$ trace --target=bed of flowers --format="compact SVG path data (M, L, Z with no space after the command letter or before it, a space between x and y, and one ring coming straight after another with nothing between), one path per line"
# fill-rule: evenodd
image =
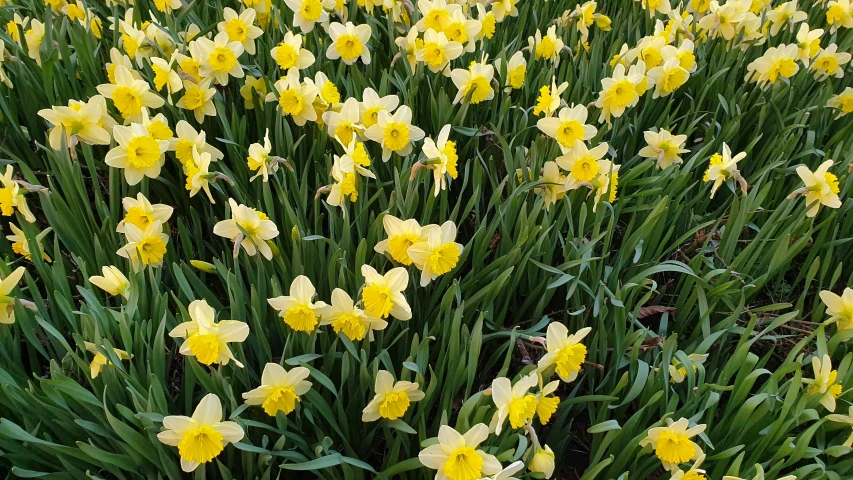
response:
M838 480L853 477L853 135L853 6L849 0L138 0L0 0L0 252L0 469L7 478L262 478L497 480L521 479Z

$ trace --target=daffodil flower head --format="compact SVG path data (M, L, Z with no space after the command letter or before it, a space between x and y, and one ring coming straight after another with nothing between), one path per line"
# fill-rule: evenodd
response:
M50 146L55 150L60 150L64 141L66 148L72 148L77 140L94 145L110 145L110 134L107 128L113 125L102 125L102 119L107 115L106 104L102 96L96 94L85 103L81 102L69 102L69 106L60 106L39 110L38 114L52 125L48 137Z
M563 39L556 35L556 25L551 25L544 36L538 28L535 35L528 38L529 48L534 51L534 58L537 60L543 59L552 61L555 65L558 65L560 56L564 46Z
M109 294L115 296L121 295L129 299L130 285L128 278L116 267L111 265L102 267L102 276L93 276L89 277L89 281Z
M426 167L433 171L434 181L434 195L438 197L439 191L447 189L447 184L446 175L449 175L452 179L456 179L458 175L457 165L458 159L455 142L449 139L451 124L443 126L436 141L428 137L424 140L423 151L425 156L429 161Z
M549 478L553 475L555 468L555 455L552 449L547 444L542 447L533 447L534 451L534 454L529 467L530 471L533 472L542 474L545 478Z
M560 172L558 164L553 161L549 161L544 164L542 174L539 179L545 183L535 190L542 195L544 199L544 206L547 211L551 206L564 197L568 189L568 178Z
M661 128L658 132L650 131L644 132L644 137L647 145L640 150L638 154L643 157L656 159L656 167L664 169L675 164L681 164L683 160L680 155L690 150L682 148L687 140L687 135L673 135L667 130Z
M819 295L821 299L827 308L826 312L830 317L828 321L835 323L839 331L845 331L853 329L853 289L846 287L840 296L828 290L821 291Z
M377 253L388 254L394 261L407 266L412 264L412 260L408 253L408 248L417 243L427 240L429 230L437 226L433 225L421 226L415 219L402 220L390 214L383 215L383 226L388 238L379 242L374 248Z
M221 31L212 40L202 37L190 42L189 47L192 57L200 66L198 73L203 78L213 77L217 85L228 85L229 77L243 78L244 74L242 67L238 59L245 49L244 45L238 41L231 41L227 32Z
M277 102L279 110L283 116L290 116L298 126L302 126L309 121L317 121L317 114L314 108L314 104L320 92L317 86L307 78L303 82L299 82L299 72L295 69L289 69L287 76L275 82L274 87L276 91L267 93L266 102Z
M388 95L381 97L371 88L369 87L364 90L360 104L361 123L366 130L378 123L380 112L385 111L391 114L399 105L399 98L395 95Z
M263 181L267 182L270 173L274 173L278 168L278 162L273 162L270 154L272 149L271 143L269 137L269 128L265 132L263 146L259 143L254 143L249 146L247 161L249 169L256 172L250 179L250 182L259 176L263 175Z
M575 183L590 183L596 178L600 170L598 160L603 158L609 152L609 147L608 143L604 142L589 150L581 140L576 140L574 144L569 152L555 159L555 161L560 167L569 172L569 186L571 189Z
M418 458L425 467L439 471L436 475L437 480L447 479L454 480L476 480L481 478L485 475L494 475L500 472L502 468L496 457L477 448L488 438L489 430L485 424L480 423L473 426L464 435L447 425L442 425L439 430L438 437L438 443L427 446L419 454Z
M421 18L416 25L418 31L424 32L428 29L432 29L438 32L443 32L450 22L452 16L455 11L461 10L461 6L453 3L449 3L445 0L421 0L416 4L421 14Z
M550 382L543 387L541 384L543 379L540 372L537 371L540 389L536 396L536 413L542 425L548 424L552 416L558 409L560 402L560 398L553 394L559 386L560 380L555 380Z
M494 75L494 66L483 63L478 63L474 62L470 68L466 69L455 69L451 71L451 78L458 91L454 100L454 104L458 103L464 99L472 104L477 104L494 98L494 90L492 87L492 82Z
M245 250L248 255L253 256L258 252L269 261L272 257L272 250L267 242L278 236L279 232L274 222L270 221L264 213L242 204L238 204L234 199L229 199L231 218L218 222L214 227L214 234L227 238L237 243Z
M705 459L705 455L703 454L696 458L692 466L687 470L682 470L679 468L675 468L672 472L671 480L707 480L706 474L705 470L699 468Z
M123 208L126 212L124 217L117 226L116 232L124 233L126 225L131 224L144 231L148 226L154 222L160 222L164 224L169 220L173 212L173 207L162 204L152 204L140 191L135 198L129 197L123 197L122 202Z
M14 252L22 256L28 260L32 261L32 254L34 250L40 253L42 260L49 263L52 261L45 251L41 243L43 239L52 229L50 226L37 234L35 238L36 245L32 246L28 240L26 234L14 223L10 222L9 226L12 231L11 235L5 237L12 242L11 247Z
M404 105L399 107L393 115L386 110L379 111L377 123L366 129L365 134L369 139L381 144L383 161L387 161L393 152L403 156L408 155L413 147L412 142L418 141L424 138L425 134L423 130L411 123L412 111L408 106Z
M853 112L853 87L847 87L844 91L830 98L827 102L827 106L838 109L838 113L836 119L840 118L852 112Z
M107 356L100 352L95 344L90 342L83 342L87 351L94 354L94 356L90 364L90 375L93 380L98 377L104 366L113 366ZM115 348L113 348L114 353L119 360L130 360L133 356L126 351Z
M13 178L14 170L13 165L7 165L4 175L0 175L0 213L4 216L13 216L16 210L22 214L27 222L31 223L35 222L35 218L31 212L26 201L25 194L21 190L17 181Z
M224 158L224 153L206 142L206 134L204 130L196 131L186 120L180 120L177 124L175 129L177 137L170 140L170 144L169 149L175 153L175 156L185 167L193 161L193 146L197 149L199 153L208 153L211 157L211 161L218 161Z
M548 326L546 334L545 348L547 353L539 360L538 371L543 372L553 365L558 376L565 382L570 382L576 379L586 358L588 348L580 342L591 332L591 328L586 327L571 335L568 334L568 329L562 324L558 322L551 322Z
M216 175L210 173L209 168L211 161L211 155L206 152L199 152L194 144L192 148L194 169L187 169L187 174L186 189L190 191L189 196L193 198L200 190L204 190L211 204L215 204L210 188L210 179Z
M728 145L723 143L722 155L716 153L711 157L709 166L704 177L704 182L713 182L711 194L712 199L717 190L723 183L732 178L741 179L737 163L748 155L744 152L739 153L733 157L730 149ZM745 192L745 180L741 186Z
M799 54L799 50L797 44L788 44L769 48L763 55L752 62L747 67L746 81L756 82L762 87L774 84L781 78L790 78L800 70L796 60Z
M295 331L312 332L316 329L322 309L327 306L324 301L313 301L316 291L309 278L303 275L298 275L290 286L289 295L269 299L268 303L274 308L285 323Z
M698 369L698 365L703 364L708 357L708 354L690 354L688 357L689 364L683 365L678 359L674 358L668 368L668 372L670 377L670 383L682 383L687 377L687 368L691 368L695 373Z
M233 355L228 344L233 343L241 343L248 337L249 327L245 322L230 320L215 321L215 310L204 300L196 300L190 303L188 310L190 321L179 324L168 335L173 338L181 338L185 339L179 350L182 355L195 357L199 362L205 365L219 364L226 365L232 361L239 367L244 367Z
M844 66L851 61L851 54L846 52L837 52L838 46L833 43L825 49L821 50L815 58L811 66L812 71L815 73L815 80L822 81L830 77L843 78L844 74Z
M434 73L442 72L446 76L450 74L449 63L460 56L464 53L464 49L461 43L449 40L444 32L439 32L430 28L425 31L422 46L416 50L416 59L421 62L424 62L429 69Z
M453 221L447 221L439 227L430 229L426 235L426 239L412 245L406 250L413 263L421 270L420 286L425 286L438 277L447 273L457 267L464 246L455 241L458 229Z
M678 465L700 458L703 454L701 448L691 438L705 431L706 425L700 424L690 428L688 419L682 418L677 421L667 418L666 426L651 428L646 436L639 444L642 448L650 444L666 470L674 472L678 469Z
M612 76L601 81L602 87L595 105L602 110L599 121L609 123L611 117L621 117L625 110L637 104L639 99L637 88L645 78L644 74L646 66L641 59L627 75L625 71L625 66L620 63L615 66Z
M12 292L16 287L25 272L25 267L18 267L7 276L0 281L0 324L13 324L15 321L15 304L16 298L11 295Z
M238 442L244 437L244 432L240 425L231 421L222 421L222 408L221 403L217 395L211 393L202 398L191 417L181 416L166 416L163 420L163 430L157 436L161 443L177 447L181 460L181 467L184 472L193 472L200 464L210 462L221 453L228 444Z
M216 109L214 105L213 98L216 93L216 89L211 87L212 76L198 83L188 80L184 80L184 95L176 104L177 107L192 112L194 117L199 124L203 123L206 116L216 116Z
M814 375L814 379L804 379L803 382L809 385L806 393L810 396L820 396L819 403L829 411L834 412L836 405L836 399L843 391L843 385L837 382L838 371L832 369L831 358L826 353L820 358L816 355L812 357L812 364Z
M491 390L492 399L497 409L491 422L496 434L500 435L503 426L508 418L512 429L521 428L532 421L536 413L537 401L535 394L528 393L530 389L536 386L538 382L538 374L535 372L521 378L513 386L507 377L500 377L493 380Z
M287 31L281 43L272 49L270 53L280 69L286 72L293 68L300 70L310 67L315 61L315 56L308 50L303 47L303 36Z
M107 152L105 161L109 166L123 170L125 179L129 185L137 185L144 177L157 178L160 174L161 169L165 162L165 154L169 147L170 141L165 139L161 140L156 139L142 123L133 123L129 126L118 126L113 127L113 133L118 145ZM147 115L144 111L141 116L146 117Z
M306 380L311 373L306 367L296 367L288 371L278 364L267 362L262 373L261 383L259 387L242 394L246 404L254 406L260 405L267 415L274 417L280 411L287 415L294 411L298 402L300 402L300 397L310 390L312 383Z
M364 128L361 122L360 108L359 103L356 99L351 97L346 100L342 105L340 111L328 111L322 114L322 120L327 125L329 136L338 138L343 146L348 146L354 139L363 134Z
M368 313L356 307L351 297L340 288L336 288L331 294L331 304L323 308L321 312L321 325L331 325L335 333L341 333L353 341L360 341L366 337L372 341L374 330L384 330L387 326L387 322Z
M218 31L227 33L229 42L239 42L243 47L246 53L253 56L256 52L255 47L255 40L263 34L263 30L254 24L257 13L255 9L251 8L244 9L239 15L233 9L226 7L223 11L223 21L217 24Z
M585 141L594 137L597 133L597 128L586 123L588 115L588 111L584 105L572 105L571 107L567 107L560 109L556 117L548 116L537 121L537 128L550 137L556 139L560 146L566 149L572 148L576 141ZM559 103L559 94L557 97Z
M812 217L816 216L821 206L825 206L829 208L839 208L842 204L838 194L840 192L838 180L836 176L827 170L833 165L833 160L828 160L824 162L813 172L807 166L801 166L797 167L796 172L805 185L803 189L797 191L796 193L802 192L806 196L807 216Z
M425 395L419 388L418 383L403 381L395 381L393 376L389 371L380 370L376 373L374 388L375 394L373 398L363 410L362 422L372 422L382 418L393 421L403 417L408 410L412 402L416 402L423 399Z
M304 33L309 33L313 30L316 23L327 24L329 17L328 12L333 10L335 6L335 0L285 0L285 4L294 12L293 19L293 26L299 28Z
M370 51L367 46L367 44L372 34L371 28L369 24L354 25L351 21L344 24L335 22L329 25L329 34L331 40L326 52L327 59L335 60L339 58L347 65L352 65L355 61L360 59L361 63L365 65L370 64Z
M408 285L409 277L407 270L402 267L393 268L384 275L380 275L374 268L368 265L362 265L361 272L365 279L365 285L362 290L362 303L367 313L375 317L384 319L390 316L403 321L411 319L412 315L411 309L403 293Z

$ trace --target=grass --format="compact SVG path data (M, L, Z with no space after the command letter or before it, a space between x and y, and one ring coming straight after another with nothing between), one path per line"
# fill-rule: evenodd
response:
M555 451L557 479L666 478L659 459L640 443L651 428L682 417L708 428L699 437L707 478L753 477L759 463L769 479L791 474L800 479L843 479L853 474L848 426L834 421L808 390L812 356L830 355L842 390L835 412L843 415L851 404L851 356L847 333L830 324L819 291L840 292L852 283L851 163L853 122L825 104L851 84L851 74L818 82L807 69L763 89L743 80L748 65L772 46L797 42L789 29L743 51L721 39L696 42L697 69L675 94L654 100L650 92L611 125L598 124L595 106L589 113L599 132L587 145L609 142L609 157L620 165L618 198L594 207L586 187L571 191L548 210L537 190L542 165L560 155L558 144L538 131L533 110L541 86L566 81L565 103L594 103L615 54L654 33L655 22L637 1L600 2L597 11L612 19L612 31L591 27L587 52L574 25L556 30L569 48L557 65L525 55L529 62L524 87L479 104L452 104L457 89L450 79L393 57L400 50L392 41L403 32L377 8L372 14L348 1L348 21L372 26L371 63L349 66L325 56L329 36L319 27L304 38L317 60L303 75L325 72L346 100L372 86L380 95L395 94L414 111L412 122L434 139L446 123L457 146L459 175L436 197L430 171L412 172L422 150L382 163L377 143L366 142L376 179L360 182L358 201L336 208L315 192L332 182L329 172L342 149L318 125L297 126L269 103L247 111L239 91L243 79L215 89L216 114L198 125L191 113L168 103L159 109L172 128L185 119L226 155L210 167L231 179L211 184L214 205L202 193L189 199L181 165L170 152L160 175L132 186L103 160L111 146L77 144L75 154L48 146L48 126L37 110L89 98L108 80L105 65L121 39L106 17L124 18L125 5L86 4L103 22L103 38L95 39L85 27L40 2L17 0L0 7L4 25L15 13L45 22L40 65L6 32L0 33L8 54L1 66L15 85L0 96L1 156L21 180L47 189L25 194L37 222L28 224L20 213L2 219L21 227L32 246L39 231L51 229L41 243L53 261L27 260L0 241L3 277L20 265L27 269L13 302L16 322L0 326L0 469L24 478L181 478L178 450L157 440L164 415L189 415L205 394L214 393L247 435L193 473L196 478L432 478L417 456L445 424L464 432L477 423L489 424L496 409L486 391L496 377L518 378L533 371L544 350L536 341L553 321L574 332L588 326L587 355L577 380L559 385L560 407L547 425L533 422L537 441ZM455 221L463 250L456 269L421 288L415 267L405 294L413 314L408 323L394 320L371 341L353 341L325 326L307 335L288 328L266 300L287 293L296 275L308 276L325 302L338 287L355 298L363 284L362 264L383 273L398 265L373 249L385 236L382 219L387 214L428 224ZM222 319L245 321L252 333L232 350L245 367L204 365L179 353L180 341L167 333L190 318L186 307L198 298L206 300ZM127 242L115 229L123 217L122 198L138 194L176 209L168 223L168 249L161 267L135 271L115 252ZM459 69L484 55L505 61L577 2L519 1L518 14L497 25L495 36L451 64ZM308 368L313 386L290 415L269 416L244 404L240 394L257 387L265 363ZM230 217L228 198L264 211L278 228L272 260L233 251L232 241L212 234L215 223ZM192 23L213 34L226 6L241 11L239 2L194 1L167 15L147 0L136 0L133 19L155 23L185 51L179 33ZM378 369L419 384L426 396L397 421L361 422ZM816 166L833 159L843 205L807 218L804 198L788 196L803 185L794 168ZM274 1L272 23L256 41L258 54L239 57L245 72L272 84L282 73L268 53L291 27L293 14L282 2ZM663 128L688 137L683 165L658 170L653 159L639 157L644 131ZM701 181L710 159L725 144L748 155L738 166L749 187L745 195L730 181L710 199L710 184ZM506 428L482 445L505 465L517 460L531 464L534 439L527 430ZM268 129L273 153L289 160L266 183L252 177L244 159ZM821 45L853 50L851 30L827 31L824 5L801 2L812 28L826 28ZM130 279L130 298L112 297L88 281L106 265L117 265ZM671 382L668 366L692 354L709 354L680 384ZM91 379L85 342L93 342L112 364ZM155 77L148 60L137 69L148 82ZM134 355L130 362L117 359L113 347ZM193 267L193 259L213 265L203 270ZM111 116L122 119L109 100Z

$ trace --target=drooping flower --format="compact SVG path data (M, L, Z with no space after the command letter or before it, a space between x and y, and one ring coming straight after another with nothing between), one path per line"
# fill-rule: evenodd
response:
M549 210L551 206L564 197L568 189L568 179L565 175L561 174L558 164L553 161L549 161L544 164L539 180L546 182L535 190L543 196L545 210Z
M270 221L265 214L242 204L238 204L232 197L229 202L232 218L220 221L214 226L213 233L239 243L249 256L253 256L258 252L268 260L272 260L272 250L267 241L277 237L279 232L274 222Z
M325 302L312 300L317 293L309 278L303 275L298 275L290 286L289 295L267 299L270 306L276 310L285 323L295 331L310 332L315 331L319 321L319 316L323 308L327 306Z
M405 415L412 402L416 402L424 398L425 394L419 390L418 383L403 381L395 382L392 374L385 370L380 370L376 373L374 388L375 396L363 410L362 422L372 422L382 418L393 421Z
M48 227L36 235L35 240L36 245L32 247L25 234L18 226L9 221L9 226L12 232L12 234L5 237L12 242L11 247L14 252L22 256L32 262L32 254L34 250L40 253L42 260L49 263L52 261L45 251L42 245L42 240L52 229L52 227Z
M77 140L93 145L110 145L110 134L106 127L112 127L112 125L102 125L102 121L107 112L104 97L97 95L90 98L86 103L73 101L69 102L69 106L57 106L50 109L43 109L38 111L38 115L48 121L52 126L48 136L50 146L55 150L62 148L63 138L66 148L72 148Z
M205 365L219 364L226 365L232 361L239 367L244 367L233 355L228 344L244 342L249 334L249 327L245 322L234 320L222 320L216 323L214 309L204 300L194 300L187 308L191 321L181 323L169 332L169 336L173 338L185 338L179 350L182 355L195 357L199 362Z
M538 371L543 372L554 364L557 375L565 382L570 382L576 379L586 358L588 348L580 342L591 332L591 327L586 327L569 336L566 326L558 322L551 322L547 328L545 344L546 354L538 361Z
M849 288L845 288L841 296L835 294L828 290L821 291L819 295L821 299L827 308L826 312L831 318L827 321L835 323L839 331L844 331L853 329L853 289Z
M295 410L296 404L300 401L300 397L310 390L312 383L306 380L311 373L306 367L296 367L288 371L280 365L275 363L267 363L263 369L260 386L242 394L246 404L254 406L260 405L267 415L274 417L280 411L286 415Z
M26 200L24 192L22 192L18 183L13 177L14 169L12 165L7 165L4 174L0 176L0 214L8 217L14 215L16 210L21 213L27 222L32 223L36 220L29 208Z
M409 277L407 270L401 266L392 269L382 276L374 268L368 265L362 265L361 270L362 275L365 279L365 285L362 290L361 298L366 312L370 315L384 319L390 315L395 319L405 321L411 319L412 311L403 293L408 285Z
M723 143L722 155L718 154L714 154L710 159L709 167L706 171L704 178L704 182L714 182L711 191L711 198L713 198L717 190L722 184L730 179L734 179L740 182L743 191L746 192L746 182L742 178L737 167L737 162L748 156L744 151L732 157L730 149L728 145Z
M544 447L535 448L535 451L529 467L531 472L540 473L547 479L553 475L555 468L555 455L552 449L548 445L544 445Z
M353 341L359 341L367 337L369 341L373 341L373 331L386 329L388 323L384 320L375 317L356 307L351 297L340 288L336 288L331 295L331 304L321 308L321 325L331 325L335 333L342 333L349 339Z
M412 245L406 250L412 261L421 271L420 286L425 286L438 277L447 273L457 267L464 246L455 241L458 229L453 221L447 221L439 227L430 229L426 234L426 239Z
M706 425L700 424L689 428L689 420L681 417L677 422L667 417L666 426L651 428L645 438L638 443L642 447L651 445L664 467L671 472L675 472L680 464L695 460L703 456L702 449L691 438L705 431Z
M494 475L501 471L501 465L495 456L489 454L478 448L480 444L488 438L489 430L485 424L480 423L473 426L463 435L448 425L442 425L439 430L438 437L438 443L428 446L420 452L418 458L425 467L438 471L435 476L436 480L448 479L453 480L476 480L481 478L485 475Z
M181 416L166 416L163 420L164 431L157 434L158 440L164 444L177 447L181 460L181 467L184 472L193 472L200 464L210 462L221 453L228 444L240 441L245 433L240 425L231 421L222 422L222 410L221 403L217 395L211 393L202 398L191 417Z
M801 166L797 167L796 172L804 183L805 187L794 192L794 194L804 193L807 209L807 216L812 217L816 216L821 206L825 206L829 208L839 208L842 204L838 195L840 190L837 177L827 170L833 165L833 160L828 160L824 162L813 172L806 166Z
M447 190L447 185L446 175L449 175L452 179L456 179L458 175L457 165L458 161L458 157L456 149L456 143L448 139L451 126L450 124L443 126L436 141L429 137L424 140L423 151L425 156L428 161L426 167L433 171L434 183L434 195L437 197L441 190Z
M102 267L102 276L90 276L89 281L109 294L115 296L120 295L129 298L130 290L130 285L126 276L115 266L110 265Z
M98 377L104 366L112 366L112 362L104 354L100 352L95 344L90 342L83 342L87 351L94 354L94 356L90 364L90 375L93 380ZM114 353L119 360L130 360L133 356L125 351L117 348L113 348Z

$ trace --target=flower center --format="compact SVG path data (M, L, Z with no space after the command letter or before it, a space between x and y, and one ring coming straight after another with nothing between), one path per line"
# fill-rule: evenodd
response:
M303 17L307 20L313 22L320 18L322 11L322 3L318 0L303 0L300 10Z
M424 19L425 28L430 28L438 32L442 32L444 26L450 18L449 12L440 8L436 8L429 12Z
M245 41L248 33L247 28L245 24L241 19L237 18L233 18L226 23L225 30L228 35L229 41L237 41L241 43Z
M223 435L210 426L204 425L185 433L183 439L178 443L178 448L181 458L191 462L205 463L210 461L223 451Z
M204 93L204 89L194 85L186 89L185 95L183 98L184 102L184 106L189 110L195 110L199 108L203 105L204 101L203 97Z
M10 216L14 214L14 200L13 189L9 187L0 188L0 210L4 216Z
M779 76L785 78L789 78L797 71L797 65L793 59L786 58L786 59L779 60L774 63L768 72L768 76L772 84L775 83Z
M399 235L393 235L389 237L389 248L392 258L399 263L406 265L411 265L412 261L407 252L408 248L415 243L419 241L419 236L412 234L401 234Z
M374 125L378 122L378 115L380 111L384 110L384 107L373 107L364 111L362 115L362 123L366 129Z
M596 177L600 169L599 165L592 156L587 155L576 161L573 165L570 172L575 179L581 182L589 182Z
M141 170L153 167L157 164L161 156L159 143L152 136L136 136L128 143L127 154L128 162L132 168Z
M453 178L457 178L458 174L457 169L458 157L455 146L455 142L451 141L447 141L443 149L442 148L442 153L446 159L444 166L448 174Z
M477 104L487 99L487 98L491 92L491 87L488 80L483 76L478 75L471 78L466 86L464 94L467 95L471 92L471 98L470 102L473 104Z
M188 342L188 346L199 362L206 365L210 365L219 360L222 343L217 335L213 334L194 334L189 337Z
M118 86L113 93L112 98L116 107L125 118L141 114L140 113L143 105L141 97L132 88L125 86Z
M409 142L409 128L405 123L399 122L392 122L387 125L384 134L384 143L386 147L392 151L398 151L403 149Z
M452 270L457 264L460 253L458 247L453 243L447 243L434 250L428 260L431 271L437 275L442 275Z
M574 119L569 121L564 121L557 130L557 140L562 146L568 148L574 145L577 140L583 140L584 134L584 128L582 124Z
M825 172L824 180L833 194L838 195L840 191L839 184L837 176L830 172Z
M285 114L294 116L300 114L305 108L305 103L301 95L296 90L288 89L281 92L279 99L279 106Z
M208 59L211 66L215 72L229 72L235 65L237 61L234 52L227 48L219 46L212 51Z
M637 94L635 87L631 82L627 80L621 80L612 87L611 94L609 95L610 105L617 107L624 107L628 105L636 98Z
M297 331L309 332L315 330L317 323L317 314L306 304L302 303L290 308L284 313L283 318L284 322L293 329Z
M688 79L688 72L680 67L678 68L671 69L665 73L661 81L663 90L670 93L682 86Z
M291 413L295 408L296 403L299 399L295 392L294 387L290 386L291 387L277 387L267 396L262 405L263 408L266 413L271 416L275 416L278 411L282 411L286 414Z
M534 395L527 395L523 397L513 399L508 408L510 424L514 429L523 427L526 421L531 421L536 411L536 399Z
M353 34L346 34L339 36L335 43L335 46L342 58L347 61L351 61L359 57L362 53L363 49L363 45L358 37Z
M522 65L515 68L508 73L508 82L511 87L515 89L520 89L523 85L525 80L526 70L525 66Z
M392 294L387 286L372 284L364 288L362 294L362 298L366 311L373 316L380 318L387 318L393 307Z
M349 145L353 138L355 128L352 122L345 121L339 124L335 129L334 133L345 145Z
M656 455L664 462L675 464L679 464L687 462L694 456L696 447L686 434L664 430L660 435L656 449Z
M465 446L456 449L450 454L443 468L443 473L452 480L476 480L482 476L483 459L476 451L473 447Z
M333 330L337 333L342 332L351 340L362 340L367 332L367 326L363 324L360 317L353 314L340 314L332 323Z
M444 49L442 46L435 42L428 42L424 44L424 52L423 54L425 62L431 67L438 68L446 62L446 57Z
M391 420L395 420L403 416L410 405L410 400L407 392L403 391L399 392L393 392L385 395L379 406L379 414L384 418Z
M126 223L132 224L136 226L140 229L144 231L153 220L153 216L145 212L139 207L131 207L127 212L124 219Z
M456 41L463 44L467 42L468 40L467 30L464 24L460 22L454 22L448 26L445 30L445 32L449 41Z
M286 70L295 66L298 58L298 54L294 48L288 44L282 43L277 47L275 60L281 69Z
M550 36L545 36L536 47L535 53L536 59L547 58L551 58L555 55L556 51L556 45L554 41Z
M195 144L193 141L186 139L180 139L177 144L175 148L175 155L178 160L185 166L193 162L193 158L192 149Z
M556 373L563 378L568 378L574 373L579 371L583 362L585 361L587 350L583 344L577 342L577 344L566 346L558 352L556 363Z

